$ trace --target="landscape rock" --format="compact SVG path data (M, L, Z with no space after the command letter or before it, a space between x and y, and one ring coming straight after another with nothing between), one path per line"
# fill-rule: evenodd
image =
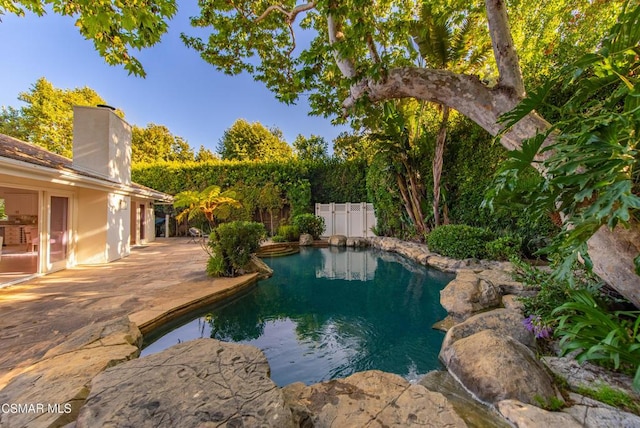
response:
M362 248L368 246L368 244L367 240L363 238L354 237L350 237L346 239L346 241L345 245L348 247L358 248Z
M470 270L458 271L456 278L449 283L440 293L440 303L451 316L458 321L463 321L471 316L475 313L491 308L500 306L501 300L501 296L499 288L487 281L478 277L476 273Z
M616 373L611 371L587 362L581 364L569 356L563 357L544 356L541 361L556 375L565 380L571 390L576 391L581 388L586 388L593 389L604 384L612 388L617 389L631 396L640 401L640 395L632 389L632 377L621 373Z
M292 410L295 426L320 428L329 427L401 427L414 426L439 427L466 427L465 423L455 412L452 406L442 394L430 391L422 385L411 384L400 376L379 371L367 371L353 374L349 377L307 386L301 383L294 383L283 388L284 397Z
M491 330L502 336L509 336L530 348L535 348L535 341L533 333L527 330L523 324L523 316L518 312L504 308L500 308L487 312L479 313L452 327L448 331L443 341L442 349L448 348L454 343L459 340L470 336L484 330Z
M580 428L584 426L570 415L565 413L548 411L535 406L523 403L516 400L503 400L498 403L497 407L500 413L511 423L517 428L547 428L551 427L574 428Z
M473 428L483 428L487 427L496 428L507 428L511 426L502 417L496 410L482 404L478 401L454 378L446 371L439 371L435 370L426 374L418 383L424 386L431 391L438 392L444 395L451 404L458 415L464 420L468 427Z
M333 235L329 237L328 244L330 246L345 247L346 245L347 237L343 235Z
M76 423L77 428L108 426L150 427L165 426L195 427L224 425L230 427L251 426L274 427L293 427L291 413L285 404L281 390L269 379L269 368L266 358L261 351L252 346L222 342L212 339L199 339L176 345L162 352L125 363L107 370L92 381L90 393Z
M313 244L314 240L312 235L311 234L303 233L305 234L301 234L299 240L299 245L302 246L310 246Z
M457 377L464 386L483 402L494 404L505 399L516 399L525 403L533 404L537 402L536 397L547 399L552 396L560 397L550 376L531 350L515 339L492 330L484 330L477 333L456 341L449 346L442 348L439 357L451 373Z
M264 279L269 278L273 275L273 270L267 264L254 254L252 254L248 262L243 269L243 273L258 273L260 279Z
M592 399L574 393L570 393L570 399L576 404L561 411L572 416L583 426L587 428L614 427L625 428L635 428L640 427L640 416L626 412Z
M518 312L524 315L524 305L518 296L512 294L502 295L502 304L505 309L513 310Z
M89 392L89 386L93 377L118 363L135 358L139 355L142 336L136 326L125 316L111 321L89 325L75 332L64 342L46 353L43 359L12 380L0 393L0 403L43 403L46 411L40 411L24 413L0 413L0 427L38 427L61 426L75 419ZM48 404L54 406L54 411L49 411Z

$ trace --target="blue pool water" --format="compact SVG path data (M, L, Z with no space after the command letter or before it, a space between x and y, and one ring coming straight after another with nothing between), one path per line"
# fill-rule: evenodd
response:
M272 278L259 282L257 286L236 299L207 309L194 319L162 336L143 349L143 355L155 353L181 342L203 337L253 345L263 350L269 361L272 379L280 386L299 381L309 384L349 375L355 372L374 369L395 373L410 379L441 367L437 357L444 336L442 332L432 329L433 324L445 317L446 313L439 303L439 291L452 279L452 275L429 269L392 254L377 251L328 248L323 249L301 248L300 254L264 260L275 271Z

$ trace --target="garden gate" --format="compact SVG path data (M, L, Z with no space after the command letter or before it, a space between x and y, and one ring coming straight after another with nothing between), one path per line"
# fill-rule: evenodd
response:
M371 229L376 226L376 220L373 203L340 203L316 204L316 215L324 219L326 228L323 236L340 235L344 235L348 237L370 237L375 236Z

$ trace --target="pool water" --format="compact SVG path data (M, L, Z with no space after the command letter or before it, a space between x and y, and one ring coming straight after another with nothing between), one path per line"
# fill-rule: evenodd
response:
M181 342L203 337L253 345L261 349L269 361L272 379L279 387L298 381L310 384L345 376L360 371L376 369L398 374L412 380L429 371L441 368L437 357L445 333L432 329L432 325L447 315L439 302L439 292L454 276L430 269L392 254L371 250L301 248L300 254L263 260L275 271L273 277L263 281L244 295L205 310L204 314L165 334L146 347L141 355L155 353Z

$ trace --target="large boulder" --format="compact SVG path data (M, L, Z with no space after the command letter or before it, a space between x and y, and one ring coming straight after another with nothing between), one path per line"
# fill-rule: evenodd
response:
M328 244L329 246L344 247L346 246L347 238L346 236L342 235L333 235L329 237Z
M350 237L346 239L346 244L344 244L348 247L358 248L362 248L368 246L368 243L366 239L357 237Z
M464 386L478 397L481 401L493 404L506 399L515 399L525 403L534 404L538 402L536 398L546 400L552 397L560 397L549 374L530 349L512 337L493 330L484 330L477 333L456 341L449 346L443 347L440 353L440 358L450 372L456 376Z
M217 341L212 339L200 339L179 344L159 353L125 363L107 370L93 380L90 394L77 420L77 427L123 426L142 427L171 426L189 427L212 426L232 426L293 427L290 409L285 405L281 390L270 380L268 362L260 350L252 346Z
M491 330L497 333L501 336L510 336L528 347L535 348L535 341L533 333L527 330L523 324L523 316L518 312L502 308L477 314L454 326L449 329L442 344L441 351L449 347L458 340L465 338L484 330Z
M458 272L456 278L449 283L440 293L440 300L441 304L450 315L459 322L463 321L471 316L475 313L499 306L501 302L501 296L500 289L487 280L481 278L474 272L470 270L463 270Z
M296 426L321 428L326 427L401 427L414 426L439 427L466 427L465 423L456 413L442 394L430 391L421 385L411 384L400 376L379 371L367 371L353 374L349 377L307 386L301 383L294 383L283 388L284 397L292 410Z
M314 240L312 235L307 233L304 233L300 235L299 240L299 245L302 246L309 246L313 245Z
M574 405L561 411L572 416L585 428L615 427L626 428L635 428L640 427L640 416L627 412L621 410L592 399L570 392L569 397Z
M551 427L574 428L581 428L584 426L570 415L565 413L548 411L535 406L523 403L516 400L505 400L498 403L497 407L500 413L516 428L547 428ZM602 425L605 426L613 426L611 425Z
M458 415L466 422L469 427L508 428L512 426L504 420L496 410L485 405L476 400L449 372L435 370L428 373L420 379L419 384L424 386L431 391L438 392L444 395L451 404Z
M139 355L142 336L137 327L125 316L111 321L88 325L70 335L66 341L46 353L43 359L12 380L0 393L0 403L36 403L44 406L33 411L18 413L8 413L0 412L0 427L40 427L61 426L71 422L75 419L89 392L89 386L93 377L110 367Z

